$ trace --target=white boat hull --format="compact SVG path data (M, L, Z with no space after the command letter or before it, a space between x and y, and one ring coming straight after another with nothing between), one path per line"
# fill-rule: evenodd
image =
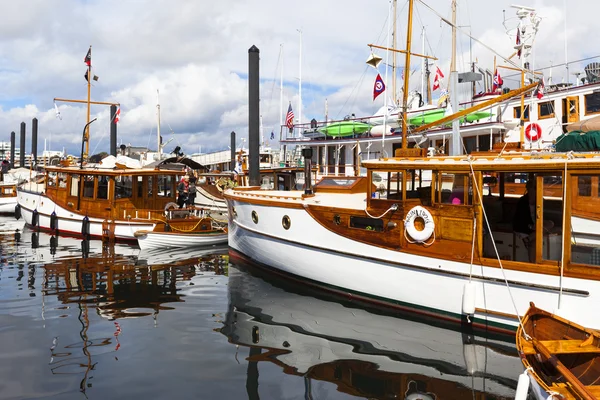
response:
M37 212L37 223L35 227L49 231L52 231L50 222L52 213L56 213L57 219L57 229L59 233L78 236L82 234L83 221L86 216L63 208L41 193L19 189L17 192L17 200L21 210L22 217L28 225L32 226L34 210ZM134 233L139 230L152 230L155 225L152 221L129 220L115 220L114 238L119 240L136 241ZM99 218L89 218L89 236L92 238L103 238L103 231L102 227L104 220Z
M3 214L14 214L15 210L15 206L17 205L17 197L15 196L13 197L0 197L0 213Z
M470 263L436 259L382 248L343 237L328 229L312 218L305 208L285 208L270 204L266 206L233 199L230 202L229 246L251 259L272 270L321 288L378 303L458 322L466 320L462 310L462 298L472 270L472 280L475 286L475 313L471 321L476 325L503 330L514 330L517 325L516 315L525 311L531 301L540 306L582 325L600 329L600 313L589 313L589 305L600 301L600 282L566 277L561 280L558 276L480 266L471 268ZM291 228L285 231L281 222L285 214L291 219ZM258 222L254 223L251 216L254 210L258 216ZM231 211L231 206L235 207L235 216ZM509 292L504 277L509 281ZM561 306L558 310L559 298Z
M225 232L221 233L201 233L199 234L187 233L138 231L136 235L140 249L144 250L172 248L184 248L219 245L227 243L229 235Z

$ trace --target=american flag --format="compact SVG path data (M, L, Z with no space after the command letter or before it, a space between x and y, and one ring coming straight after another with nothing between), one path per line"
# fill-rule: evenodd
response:
M294 121L294 114L292 109L291 102L290 102L286 116L286 126L290 129L292 129L294 126L293 119Z

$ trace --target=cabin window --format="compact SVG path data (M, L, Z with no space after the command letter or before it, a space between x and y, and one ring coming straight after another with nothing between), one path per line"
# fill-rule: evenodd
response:
M98 178L98 182L97 199L106 200L108 199L108 187L109 177L107 176L99 176Z
M585 109L586 115L588 114L592 114L599 113L600 111L600 93L591 93L584 96L585 102Z
M543 184L543 201L542 242L542 259L546 260L559 261L562 259L562 228L564 204L563 203L563 196L562 173L554 173L549 175L545 175L542 180Z
M158 178L158 189L157 196L169 197L174 198L175 191L173 189L174 183L175 181L173 176L169 175L159 175Z
M55 172L49 172L47 176L47 186L50 187L56 187L57 185L57 173Z
M472 186L471 179L469 174L440 173L438 176L438 183L436 187L436 194L435 201L442 204L465 205L472 205Z
M379 219L363 217L358 217L350 216L350 227L355 228L373 231L379 232L383 232L383 220Z
M79 175L75 174L77 175L71 175L71 182L70 191L70 195L76 197L79 195Z
M86 175L87 176L83 176L83 191L82 196L85 198L89 198L93 199L94 195L94 176Z
M132 176L121 175L115 178L115 199L128 198L132 198L133 189L132 184L133 186Z
M408 170L406 178L407 184L406 195L407 199L416 198L421 200L422 205L427 206L431 206L432 202L432 187L433 171L429 170Z
M542 102L538 104L538 115L540 119L555 117L554 102L552 101L548 101L546 102Z
M137 197L138 198L140 199L143 198L143 177L141 176L137 176L136 179Z
M578 195L580 196L587 197L591 197L592 195L592 176L578 176L577 178L578 190Z
M402 200L403 172L391 171L372 171L372 187L375 191L371 193L372 198L392 200L398 201Z
M594 237L597 233L593 220L593 216L597 215L597 211L600 206L599 189L599 175L578 175L573 177L574 181L571 182L577 182L577 191L573 193L571 213L571 262L579 264L585 264L600 267L600 246Z
M148 198L152 198L153 194L153 185L154 177L152 176L148 176L147 178L146 176L147 182L147 196Z
M521 106L516 106L518 107L514 107L514 118L517 119L521 119ZM529 121L529 105L525 105L524 107L523 120L525 121Z
M63 172L60 172L57 174L58 178L58 188L61 189L65 189L67 186L67 174Z

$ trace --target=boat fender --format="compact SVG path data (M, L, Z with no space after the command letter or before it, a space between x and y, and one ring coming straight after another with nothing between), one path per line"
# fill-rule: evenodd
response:
M21 211L21 207L18 203L15 207L15 211L14 214L16 219L19 220L21 217L22 216Z
M50 229L52 230L56 230L58 227L58 219L56 213L55 214L54 210L50 216Z
M467 320L471 323L470 317L474 316L475 310L476 290L476 286L475 282L470 281L465 284L463 289L462 306L462 312L467 316Z
M31 226L36 227L39 225L39 214L37 210L33 210L32 213L31 222Z
M434 233L435 225L432 215L428 210L421 206L414 206L407 214L404 223L405 231L416 243L425 243L432 235ZM422 218L424 222L424 229L419 231L415 226L414 222L418 218Z
M469 375L474 375L483 370L479 368L479 364L477 354L477 345L465 343L463 346L463 354L465 361L465 366Z
M528 373L528 370L526 370L521 374L519 375L517 389L516 388L515 400L526 400L527 398L529 389L530 381Z
M527 127L525 131L525 134L528 140L533 142L537 141L541 138L542 134L542 130L539 124L535 123L530 123Z
M86 216L82 219L81 234L84 236L89 236L90 234L90 222L88 217Z

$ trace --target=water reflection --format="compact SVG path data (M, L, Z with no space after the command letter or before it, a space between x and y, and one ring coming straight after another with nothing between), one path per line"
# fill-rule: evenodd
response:
M35 318L39 316L43 322L43 328L52 334L51 342L46 341L49 352L48 368L54 377L76 377L80 392L87 397L86 392L92 386L94 373L99 362L109 356L115 360L123 350L120 339L124 330L123 319L150 317L154 327L158 322L160 312L174 309L174 304L186 302L182 288L192 284L192 278L208 271L216 275L226 273L228 264L227 247L215 247L201 250L140 252L139 248L123 245L107 245L99 241L84 241L80 239L54 236L26 229L22 232L3 233L0 243L0 323L25 315ZM27 292L30 301L22 300L21 292ZM28 344L23 343L19 347L27 348Z
M262 361L276 364L287 374L301 376L305 383L305 398L313 398L312 385L313 380L333 383L339 392L367 398L439 399L443 398L458 399L468 398L483 399L513 398L517 379L522 367L514 347L513 338L464 330L460 332L405 316L391 315L381 311L334 299L276 280L270 275L263 274L255 268L235 259L235 265L229 267L229 307L222 332L233 344L245 346L247 354L247 389L249 398L259 398L259 366Z

